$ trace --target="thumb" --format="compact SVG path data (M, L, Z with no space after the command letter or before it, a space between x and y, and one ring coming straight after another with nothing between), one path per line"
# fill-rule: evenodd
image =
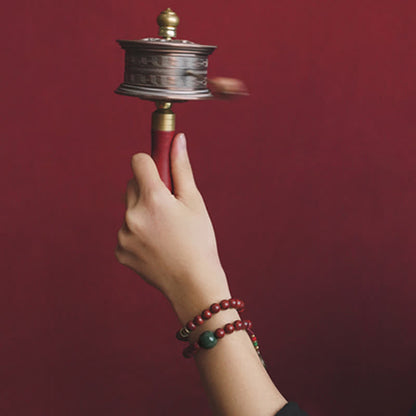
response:
M171 170L174 194L178 199L184 198L184 199L195 191L196 187L190 162L187 150L185 134L180 133L175 136L172 144L170 156L171 160Z

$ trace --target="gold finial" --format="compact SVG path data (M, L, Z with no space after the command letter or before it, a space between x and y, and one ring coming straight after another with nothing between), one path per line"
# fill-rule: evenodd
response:
M162 12L161 12L157 18L157 22L159 26L159 36L160 36L168 40L170 40L176 36L176 29L179 23L179 19L176 13L169 8Z

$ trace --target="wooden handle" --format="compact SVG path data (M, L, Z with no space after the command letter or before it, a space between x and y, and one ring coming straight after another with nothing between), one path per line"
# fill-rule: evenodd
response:
M172 142L175 132L173 131L158 131L152 130L152 144L151 155L155 162L162 180L168 188L168 189L172 191L172 184L170 164L170 151Z

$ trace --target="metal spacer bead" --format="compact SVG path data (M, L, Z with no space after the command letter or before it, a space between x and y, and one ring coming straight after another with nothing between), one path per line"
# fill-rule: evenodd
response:
M180 329L177 334L177 338L180 340L187 340L191 332L185 327L184 327Z

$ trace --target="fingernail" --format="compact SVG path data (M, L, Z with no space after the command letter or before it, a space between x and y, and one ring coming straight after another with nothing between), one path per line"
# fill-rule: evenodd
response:
M180 133L178 138L179 142L180 149L184 150L185 148L186 150L186 139L184 134L182 133Z

